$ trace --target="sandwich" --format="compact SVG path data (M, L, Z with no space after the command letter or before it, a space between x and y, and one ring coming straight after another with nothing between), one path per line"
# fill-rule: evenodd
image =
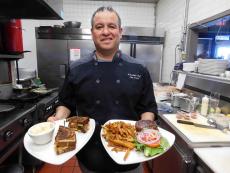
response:
M74 150L76 147L76 136L75 131L70 128L62 126L59 126L59 128L57 134L55 138L55 148L56 152L58 155L64 153Z
M72 116L74 117L67 118L67 122L69 122L68 127L75 130L75 131L79 131L83 133L86 133L88 131L89 127L89 117L85 116Z
M163 153L168 147L169 149L169 144L166 138L162 137L160 133L156 123L154 121L148 120L140 120L135 123L135 128L137 132L135 142L136 150L139 151L143 152L146 157L151 157L158 154Z

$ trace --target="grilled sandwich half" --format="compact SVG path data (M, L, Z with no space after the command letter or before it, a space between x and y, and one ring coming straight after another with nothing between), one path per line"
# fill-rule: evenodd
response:
M70 128L62 126L59 126L59 128L57 134L55 138L55 148L56 152L58 155L64 153L74 150L76 147L76 143L77 143L76 139L76 135L74 130Z
M85 116L72 116L74 117L67 118L67 122L69 122L68 127L77 131L79 131L85 133L88 131L89 127L89 119L90 121L89 117Z

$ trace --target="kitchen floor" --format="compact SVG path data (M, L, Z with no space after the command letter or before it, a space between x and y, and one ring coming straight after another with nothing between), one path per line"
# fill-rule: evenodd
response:
M36 171L36 173L82 173L78 164L78 162L75 156L69 160L65 163L61 165L55 165L47 164L47 163L42 166L41 168ZM142 164L144 172L142 173L151 173L151 172L146 162ZM28 170L26 168L25 173L31 173L31 168L30 170Z

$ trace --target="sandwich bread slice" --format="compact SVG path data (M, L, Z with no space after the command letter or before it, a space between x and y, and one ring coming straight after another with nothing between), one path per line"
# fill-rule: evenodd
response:
M74 117L67 118L67 122L69 122L68 127L77 131L79 131L83 133L86 133L88 131L89 127L89 119L90 121L89 117L85 116L72 116Z
M62 126L59 126L59 128L57 134L55 138L55 148L56 152L58 155L64 153L74 150L76 147L76 135L74 130L70 128Z

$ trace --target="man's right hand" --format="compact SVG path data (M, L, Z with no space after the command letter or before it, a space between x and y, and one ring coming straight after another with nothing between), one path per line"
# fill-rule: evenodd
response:
M51 117L48 117L47 121L49 122L53 122L57 120L58 119L54 116L49 116Z
M56 109L56 113L48 118L47 121L53 122L58 120L67 118L70 114L71 113L69 109L67 107L63 106L58 106Z

